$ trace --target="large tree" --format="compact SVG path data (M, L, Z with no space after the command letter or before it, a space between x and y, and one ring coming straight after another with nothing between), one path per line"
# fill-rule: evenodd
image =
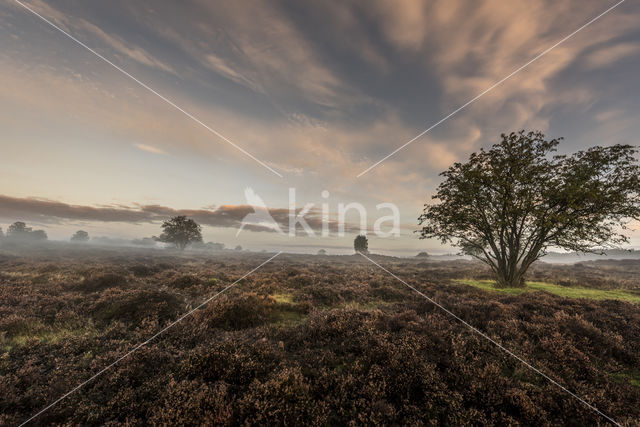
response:
M176 216L162 223L163 233L158 237L158 241L168 243L174 244L178 249L183 250L191 243L198 242L202 242L201 226L196 223L193 219L188 218L185 216Z
M551 247L580 252L596 252L628 242L628 238L623 234L629 220L640 220L640 167L636 158L637 149L629 145L598 146L570 155L554 155L560 139L547 140L541 132L520 132L501 135L501 142L471 155L467 163L455 163L441 175L444 179L433 198L437 203L425 205L424 212L419 218L421 238L438 238L441 242L456 244L465 253L485 262L496 276L498 287L523 287L526 270Z

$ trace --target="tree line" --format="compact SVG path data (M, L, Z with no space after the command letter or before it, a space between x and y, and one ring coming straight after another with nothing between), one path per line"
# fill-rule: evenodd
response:
M0 239L5 237L11 239L21 240L40 241L47 240L48 236L44 230L34 230L30 227L27 227L26 223L19 221L10 225L7 229L6 236L0 227Z

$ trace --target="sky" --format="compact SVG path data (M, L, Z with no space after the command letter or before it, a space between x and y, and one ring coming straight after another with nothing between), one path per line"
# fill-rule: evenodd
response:
M23 4L84 44L85 48L12 0L0 2L0 228L19 219L47 231L51 239L67 240L79 227L94 236L137 238L160 234L160 221L176 214L188 214L203 223L205 240L256 249L341 253L351 251L354 234L349 226L345 236L283 236L255 226L236 234L244 216L249 212L246 188L259 196L276 218L287 218L290 188L296 190L296 209L314 202L308 222L316 232L321 227L318 209L327 203L333 232L339 204L360 203L366 210L368 228L390 211L375 206L393 202L400 212L400 236L383 238L370 234L370 250L388 254L445 253L455 250L416 236L417 218L440 182L439 173L456 161L464 161L473 152L497 142L501 133L526 129L541 129L549 138L564 137L559 151L569 153L597 145L638 144L640 91L640 3L626 0L362 176L361 172L613 6L616 1L364 1L335 2L259 1L173 1L21 0ZM632 245L640 248L640 230L630 231ZM350 223L359 223L354 210L346 216Z

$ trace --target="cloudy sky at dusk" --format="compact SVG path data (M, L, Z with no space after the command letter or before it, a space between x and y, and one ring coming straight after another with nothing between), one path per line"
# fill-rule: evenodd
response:
M363 176L356 175L612 6L617 1L428 1L350 2L244 1L122 1L26 0L22 2L282 175L282 179L13 1L0 2L0 160L0 227L19 219L45 229L52 239L66 239L80 227L92 235L131 238L159 234L160 220L184 212L204 223L205 240L257 249L317 250L321 246L337 253L350 248L353 236L323 238L289 237L249 229L235 236L242 217L248 213L244 190L250 186L277 215L287 215L289 188L295 186L298 205L329 203L333 219L339 203L360 202L367 208L369 225L389 211L376 211L378 203L394 202L401 211L401 237L392 239L370 238L372 251L412 255L419 250L449 251L434 241L418 241L416 219L439 182L438 173L470 153L498 141L499 133L522 129L540 129L550 137L565 137L560 150L567 153L592 146L620 143L638 144L640 99L640 3L627 0ZM633 231L632 245L640 248L640 231Z

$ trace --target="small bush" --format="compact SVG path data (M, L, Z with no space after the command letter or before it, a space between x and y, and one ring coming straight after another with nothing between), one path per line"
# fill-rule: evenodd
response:
M100 274L98 273L84 279L82 283L77 286L77 288L85 292L99 292L111 288L122 287L126 287L128 283L127 277L116 273L108 273Z
M142 264L139 264L129 267L129 271L137 277L148 277L154 275L157 271L156 269L147 265Z

